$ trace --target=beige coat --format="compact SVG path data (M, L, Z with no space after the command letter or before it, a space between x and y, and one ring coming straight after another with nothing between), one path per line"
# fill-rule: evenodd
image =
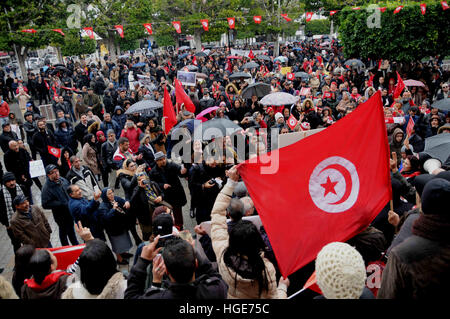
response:
M82 158L83 160L86 164L92 171L95 175L99 175L100 171L97 158L96 150L95 150L87 143L85 143L82 149Z
M217 197L211 215L211 236L213 248L216 255L219 271L223 279L229 285L228 294L228 299L287 299L286 287L283 283L277 287L276 280L276 272L272 263L267 259L263 257L264 262L267 272L269 284L269 290L263 293L259 297L258 282L254 280L244 278L236 274L233 270L226 266L224 259L224 250L228 247L229 239L228 229L226 221L226 209L229 205L236 182L229 180ZM237 278L237 285L235 285L235 278Z
M109 280L103 290L99 295L93 295L88 292L84 287L80 281L76 281L70 285L62 295L60 299L124 299L124 293L128 284L126 280L121 272L116 272Z
M119 76L119 70L117 69L113 70L110 73L110 77L111 81L116 82L118 82Z

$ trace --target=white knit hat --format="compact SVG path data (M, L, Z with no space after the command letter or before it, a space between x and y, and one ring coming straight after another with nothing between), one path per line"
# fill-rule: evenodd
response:
M362 294L364 288L367 275L363 258L358 251L347 243L335 242L325 245L318 254L315 263L317 283L326 299L358 299Z
M284 116L279 112L278 111L275 115L275 119L277 122L279 118L284 118Z

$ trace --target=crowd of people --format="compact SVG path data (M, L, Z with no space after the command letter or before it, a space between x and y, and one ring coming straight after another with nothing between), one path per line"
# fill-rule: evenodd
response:
M0 216L10 238L15 256L14 276L11 285L1 276L0 298L62 299L167 299L286 298L305 282L315 267L322 298L428 298L444 294L450 280L448 235L450 187L449 164L424 153L425 138L450 133L450 113L433 106L436 101L449 100L449 72L443 69L441 59L403 64L392 61L363 61L354 67L346 65L340 44L334 39L326 47L317 40L280 45L281 59L273 59L273 46L266 43L241 48L260 52L256 57L232 56L227 48L213 48L198 56L193 50L168 51L123 57L113 61L109 56L90 64L68 59L64 65L47 67L21 80L0 70L0 122L2 126L0 141L4 159L1 169ZM393 207L387 205L365 231L344 243L326 245L315 260L288 278L282 277L265 230L246 218L259 215L234 165L250 156L250 145L260 154L277 147L278 138L265 133L263 129L274 129L280 134L330 127L380 90L386 118L403 117L402 121L386 124L390 143L393 199ZM243 158L238 155L229 138L221 141L234 157L222 161L206 156L196 162L180 162L172 151L179 141L172 140L171 135L177 127L188 131L188 125L180 125L165 133L162 108L143 113L124 114L132 105L143 100L163 101L165 87L176 107L178 123L194 118L201 112L213 106L219 107L205 116L207 120L226 119L241 127L247 145ZM42 209L51 211L57 226L61 246L79 245L79 237L87 244L76 262L67 269L59 269L56 257L47 249L52 247L50 226ZM241 97L245 88L255 83L270 83L271 92L285 92L299 98L293 105L275 106L260 104L262 96ZM193 113L176 101L174 82L178 72L188 66L197 68L197 85L183 88L196 108ZM375 292L366 286L368 263L385 261L381 285ZM405 79L416 79L424 85L405 88L399 97L393 98L397 82L396 71ZM41 159L45 168L45 181L30 176L30 161ZM182 210L187 204L196 223L193 234L186 230ZM193 156L201 154L207 145L189 140ZM33 204L32 183L40 189L41 205ZM290 66L290 73L304 72L290 81L280 70ZM52 118L46 118L40 105L51 104ZM128 275L119 271L117 265L133 265ZM12 113L9 105L17 100L21 114ZM294 128L287 124L291 115L298 121ZM243 68L251 60L258 62L257 67ZM407 129L410 116L415 126ZM52 154L51 149L60 151L59 157ZM246 76L232 77L242 71ZM134 67L141 61L145 66Z

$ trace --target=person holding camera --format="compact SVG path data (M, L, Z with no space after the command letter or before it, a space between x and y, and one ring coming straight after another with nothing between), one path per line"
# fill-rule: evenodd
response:
M148 241L152 233L152 215L155 208L160 205L171 207L171 205L163 201L163 194L158 184L150 180L144 171L144 167L140 166L136 176L138 186L134 190L131 196L131 205L136 214L142 233L143 240Z

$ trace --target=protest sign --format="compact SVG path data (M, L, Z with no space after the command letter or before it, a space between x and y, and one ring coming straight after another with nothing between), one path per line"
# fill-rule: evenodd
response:
M44 166L42 160L36 160L34 161L30 161L29 164L29 171L31 178L37 177L40 176L45 176L46 174Z
M178 71L177 74L177 78L181 83L182 85L191 86L195 86L196 84L196 73L194 72L188 72Z

